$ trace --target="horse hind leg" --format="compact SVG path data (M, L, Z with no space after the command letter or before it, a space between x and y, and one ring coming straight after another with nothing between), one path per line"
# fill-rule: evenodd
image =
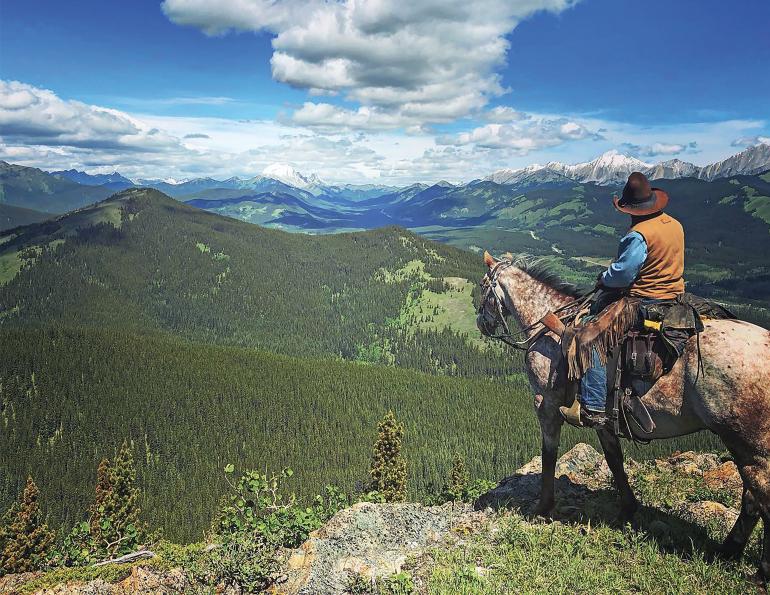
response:
M752 503L756 506L763 521L764 528L762 554L760 559L759 570L761 576L765 582L770 581L770 460L763 458L740 467L740 471L744 481L744 486L746 490L751 492Z
M615 483L620 495L621 503L621 509L620 520L624 523L631 521L639 506L639 504L629 484L628 478L624 466L622 449L619 438L606 429L596 430L606 459L613 476Z
M760 517L760 512L752 494L748 489L744 488L742 497L740 513L733 527L725 540L718 550L718 554L722 557L728 559L738 559L742 554L745 548L753 530L758 522ZM766 521L765 528L767 533L768 524Z

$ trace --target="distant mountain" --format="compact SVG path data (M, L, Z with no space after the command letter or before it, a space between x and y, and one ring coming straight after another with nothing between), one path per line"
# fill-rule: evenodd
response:
M737 175L748 175L762 173L770 169L770 144L762 144L750 147L739 153L726 159L704 167L700 169L697 177L708 180Z
M284 163L275 163L265 168L262 173L262 177L280 181L290 186L302 189L317 195L323 193L326 186L314 173L309 176L303 175L291 166Z
M644 173L651 179L675 179L685 177L698 177L700 168L694 164L677 159L671 159L654 165Z
M702 167L677 159L651 164L632 157L625 156L614 150L606 152L593 161L571 165L551 161L545 165L536 164L515 170L507 169L497 170L483 179L506 185L529 186L544 183L592 182L601 185L621 185L632 171L640 171L652 179L676 179L686 177L693 177L711 181L717 179L737 175L751 175L770 170L770 144L760 144L749 148L725 160Z
M55 177L62 179L67 179L82 185L97 186L105 186L117 191L131 187L135 185L133 181L123 176L117 172L110 174L91 174L73 169L56 171L49 172Z
M47 213L0 203L0 231L39 222L49 218L51 215Z
M40 169L11 164L0 160L0 203L51 213L61 213L99 201L114 193L113 189L103 186L86 186L67 179L54 176Z

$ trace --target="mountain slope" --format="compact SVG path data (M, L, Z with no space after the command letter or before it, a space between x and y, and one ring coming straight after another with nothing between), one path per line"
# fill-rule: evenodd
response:
M385 360L426 369L450 369L458 375L485 370L497 375L502 362L467 345L463 337L445 336L434 338L446 346L437 351L432 338L425 336L421 345L411 345L415 338L396 324L409 296L431 279L460 277L474 284L484 272L479 256L431 242L398 228L332 236L307 236L266 229L196 209L153 190L131 188L95 205L47 222L0 235L0 284L0 327L65 321L71 324L116 328L164 330L194 340L259 347L296 355L330 356L356 359L375 350Z
M53 176L62 179L67 179L82 185L95 186L104 186L116 191L125 189L136 185L131 180L123 176L117 172L110 174L91 174L73 169L68 170L54 171L50 172Z
M754 175L770 170L770 144L761 143L746 149L724 160L702 167L677 159L673 159L655 164L647 163L635 158L623 155L612 149L590 162L569 165L558 162L550 162L543 166L535 164L516 170L502 169L486 176L484 180L510 185L519 185L527 178L537 181L547 181L555 175L574 181L584 183L591 182L601 185L614 185L623 183L631 172L640 171L652 179L675 179L687 177L694 177L710 181L738 175Z
M707 166L699 170L698 177L702 179L710 180L737 175L745 175L758 174L770 170L770 144L762 144L750 147L739 153L726 159Z
M113 193L113 189L102 186L85 186L67 179L62 179L36 168L14 165L0 160L0 203L51 213L62 213L103 199Z
M0 232L19 226L40 222L50 217L50 214L0 203Z

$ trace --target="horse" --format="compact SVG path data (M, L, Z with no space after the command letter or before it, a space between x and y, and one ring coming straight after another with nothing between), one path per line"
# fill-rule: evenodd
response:
M760 516L764 525L763 544L759 572L766 582L770 577L770 331L743 320L704 320L705 327L698 340L693 336L671 370L663 376L641 397L655 424L655 430L644 439L667 439L707 429L717 434L734 459L743 483L741 506L738 518L718 552L725 558L739 559ZM583 295L574 286L561 280L538 260L524 257L501 261L484 252L484 260L489 270L480 283L489 299L482 300L476 322L482 334L494 337L498 326L508 329L506 318L512 316L522 330L527 375L535 396L534 404L541 431L542 482L535 514L549 516L555 505L554 480L563 417L558 409L569 400L567 373L559 336L539 322L546 314L566 307ZM620 440L614 433L605 428L595 430L620 495L622 522L632 521L639 504L631 488L625 471Z

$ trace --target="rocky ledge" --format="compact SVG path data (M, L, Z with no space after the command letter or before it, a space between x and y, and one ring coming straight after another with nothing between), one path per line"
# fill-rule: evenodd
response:
M424 506L416 503L386 504L359 503L338 513L322 528L312 533L300 548L284 553L284 572L273 592L296 594L345 593L355 578L359 585L373 584L402 570L406 564L414 571L425 553L437 548L462 546L463 539L485 532L494 533L496 523L511 509L526 515L531 512L538 499L541 467L540 457L536 457L473 504L451 503L440 506ZM666 495L677 486L686 492L696 479L697 485L707 487L705 494L721 494L730 504L740 500L741 483L735 465L713 454L675 453L671 458L641 464L628 460L627 468L637 491L651 485L653 505L646 507L659 513L662 507L672 517L703 526L716 523L728 528L737 516L737 510L715 500L671 497L669 502ZM579 444L559 459L556 472L557 502L554 518L558 521L572 523L613 523L618 509L609 471L602 455L587 444ZM66 593L97 595L132 593L178 593L192 589L182 570L162 571L140 565L132 568L127 578L115 583L108 583L102 580L64 584L34 592L40 595ZM20 575L0 578L0 593L14 593L29 577ZM643 530L663 538L674 530L665 521L655 517Z

